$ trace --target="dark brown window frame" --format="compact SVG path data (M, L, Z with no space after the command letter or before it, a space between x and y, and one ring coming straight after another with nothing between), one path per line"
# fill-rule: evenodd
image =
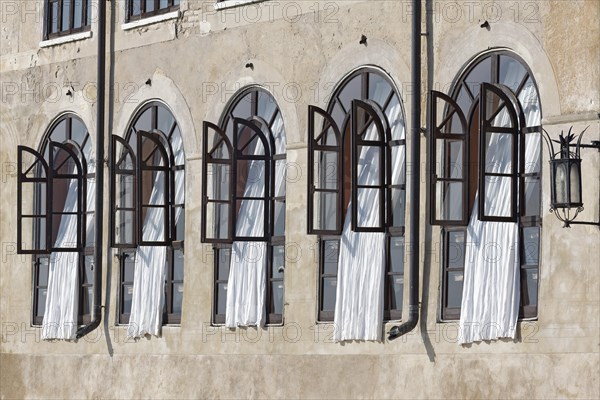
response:
M402 184L393 184L391 174L391 150L396 146L405 146L405 139L392 140L385 111L395 96L401 101L391 80L381 70L371 67L364 67L347 76L337 87L332 96L326 111L310 104L308 119L309 124L308 153L309 166L308 171L308 208L307 217L308 234L319 234L318 244L319 254L319 272L317 312L317 320L321 322L330 322L334 320L334 310L324 310L324 287L327 279L337 278L337 269L335 274L325 272L326 256L325 243L331 241L338 243L338 253L346 204L348 199L344 189L350 179L351 188L350 197L357 200L357 186L351 176L356 176L355 166L358 155L357 146L374 145L380 148L384 159L385 185L379 189L385 191L385 200L380 206L380 221L386 221L378 228L361 228L356 226L357 211L352 209L353 231L369 231L386 232L386 258L384 292L384 321L400 320L402 316L402 304L392 309L393 295L390 289L393 284L393 279L404 277L403 273L393 272L390 247L392 238L404 237L405 227L394 226L392 211L392 190L400 190L406 197L406 187L405 176ZM369 109L369 113L379 126L379 130L387 139L374 143L360 141L359 135L354 135L360 121L352 117L352 109L344 110L340 98L343 89L358 76L361 80L360 85L361 97L353 99L350 108L360 107ZM336 189L329 190L315 187L313 166L320 161L314 155L320 151L335 152L337 156L337 180ZM328 192L337 194L336 225L334 229L320 229L314 226L314 213L316 209L314 195L319 192ZM374 74L388 83L391 89L387 98L381 106L369 99L369 74ZM337 125L331 114L338 101L346 117L341 127ZM325 136L330 128L336 140L335 145L327 145ZM323 119L323 127L315 127L315 117L318 113ZM350 169L350 176L345 176L347 160L351 162ZM361 125L368 126L372 121L368 119ZM327 174L322 169L321 174Z
M517 188L513 187L512 213L511 217L519 226L519 245L523 246L523 229L531 227L538 229L537 253L537 265L527 264L521 251L520 271L521 289L521 303L519 309L519 320L526 320L537 319L538 311L538 297L531 304L523 305L523 293L526 289L523 284L526 279L527 271L537 270L538 282L536 286L536 292L539 298L540 239L539 234L542 224L541 216L525 216L525 202L517 199L525 199L524 191L525 187L524 183L526 178L537 180L539 185L541 178L541 170L536 172L529 172L525 170L525 136L530 133L541 132L541 126L525 127L524 116L521 108L512 118L518 120L520 128L513 146L513 167L518 163L518 170L516 174ZM500 79L500 57L512 58L524 68L525 73L514 89L508 89L517 98L529 80L537 88L533 74L523 59L511 52L502 50L487 53L474 59L456 82L450 96L441 95L450 100L447 104L444 113L445 118L451 118L452 106L456 105L455 101L464 88L472 104L467 117L468 125L468 136L473 135L473 117L476 113L479 117L479 127L482 123L481 116L483 112L479 106L479 97L470 87L471 82L467 81L469 75L476 67L490 59L490 84L497 84ZM435 220L433 216L435 196L430 197L430 224L442 226L440 248L442 256L441 265L441 281L438 319L442 322L458 320L460 316L460 308L448 307L447 303L448 291L447 271L464 271L464 268L449 268L448 264L449 250L448 242L449 234L456 231L464 230L464 237L466 242L466 226L471 213L467 211L467 220L454 223L445 221ZM481 183L482 158L482 140L478 138L478 163L474 166L467 161L466 165L469 170L476 166L478 172L477 182ZM440 127L435 125L435 105L431 100L434 96L430 96L430 131L435 139ZM436 157L431 157L430 162L430 186L434 181ZM465 189L466 193L463 198L472 190L469 183ZM465 209L470 210L473 205L466 204ZM502 220L503 218L490 218L486 220ZM467 146L469 146L469 137L467 137ZM470 181L468 172L466 181ZM474 206L481 207L481 202ZM430 149L434 148L431 141ZM431 194L435 193L433 188Z
M91 144L89 133L83 122L73 114L65 114L55 121L50 127L46 136L41 143L39 152L24 146L18 146L18 158L17 191L18 195L17 216L17 240L18 254L32 254L32 302L31 317L32 325L39 326L43 323L43 314L37 313L40 306L40 292L47 288L47 284L40 283L42 260L47 260L45 264L48 269L50 256L53 251L68 253L68 257L77 257L79 269L78 324L82 325L91 322L91 304L84 300L92 301L83 293L93 287L93 282L86 282L86 258L93 256L94 246L86 241L87 215L94 212L86 210L87 188L87 181L95 178L95 173L88 173L87 168L88 163L82 150L87 144ZM77 243L76 247L55 248L53 244L52 225L53 214L63 215L62 212L55 213L52 209L52 198L56 179L76 179L78 183L77 238ZM40 244L40 235L44 236L45 247L34 249L23 249L22 219L29 216L23 213L22 187L24 183L43 183L47 187L42 194L37 185L34 194L34 212L33 216L42 215L46 222L42 233L39 221L32 224L33 232L33 242ZM77 120L85 129L85 133L80 143L76 141L72 131L73 120ZM55 131L64 121L65 137L61 143L52 141L52 136ZM23 151L35 157L36 161L27 169L23 171ZM68 154L62 161L55 168L53 155L55 148ZM67 163L73 163L79 172L63 174L59 170ZM46 214L41 214L42 201L46 210ZM43 155L47 153L50 160L46 161ZM34 177L27 177L29 172L34 172ZM45 275L48 280L48 270ZM46 200L41 200L42 195Z
M45 0L44 4L45 8L44 31L44 39L47 40L69 35L77 33L91 30L91 14L90 16L92 0ZM75 7L72 6L76 2L81 3L81 27L74 28L75 20ZM63 22L62 14L68 1L70 14L67 28L62 26ZM52 10L53 4L57 5L57 32L52 32L53 21L52 20Z
M130 22L144 19L150 17L168 13L174 11L179 10L180 4L180 0L164 0L168 3L164 8L160 8L160 0L154 0L153 5L153 11L146 11L147 7L147 3L146 0L140 0L140 13L134 14L134 0L127 0L126 7L126 22Z
M268 96L271 102L276 102L271 94L259 86L249 86L236 94L223 114L219 125L205 121L203 127L203 167L206 172L209 164L229 165L231 178L228 184L229 198L225 200L217 200L208 198L208 180L203 178L202 193L202 242L213 244L214 274L212 321L214 325L225 325L225 315L218 312L219 299L218 294L219 285L226 285L229 279L219 279L220 263L225 258L221 253L225 251L231 256L231 246L234 241L259 241L267 243L266 281L267 285L265 304L266 325L283 325L283 303L281 313L275 313L273 283L285 281L283 277L273 276L273 266L274 248L282 246L284 250L283 256L285 261L285 235L275 235L275 203L280 202L285 203L285 196L277 196L275 192L275 174L277 161L285 162L287 154L276 154L273 134L271 129L277 118L281 116L281 110L277 104L268 121L258 115L259 95ZM265 215L263 237L239 237L234 233L238 215L235 211L236 200L244 200L235 194L237 178L237 162L257 159L265 162L265 189L263 198ZM229 213L227 231L227 236L217 238L209 234L207 211L209 203L218 203L229 204ZM265 155L259 157L243 155L237 144L237 129L238 123L254 131L263 143ZM234 108L242 101L246 101L247 96L250 96L250 119L244 120L233 115ZM229 158L216 158L212 153L222 141L229 152ZM209 143L208 133L211 129L222 139L217 144ZM230 121L233 123L233 140L229 140L225 132ZM267 138L260 127L265 127L269 133Z
M111 247L116 248L119 262L119 296L117 318L119 324L128 324L130 314L124 309L124 297L126 288L134 283L125 279L125 271L127 260L138 246L166 246L167 252L165 283L165 303L163 313L163 325L177 325L181 323L181 314L173 311L174 295L172 289L174 285L183 283L183 279L174 280L174 258L178 251L184 252L184 240L177 237L177 227L175 223L176 208L185 209L184 204L177 204L175 198L175 171L185 171L185 163L177 166L171 146L171 139L174 132L179 126L171 111L161 102L153 101L138 110L129 128L126 139L113 135L110 164L110 229ZM149 173L160 172L165 175L165 193L164 204L159 207L165 208L165 236L163 241L144 241L142 235L143 228L144 202L142 194L143 176L144 170ZM132 221L133 237L132 243L123 243L118 241L116 235L117 228L116 213L123 210L135 212ZM116 190L118 176L133 175L133 207L123 207L118 203ZM150 155L159 154L165 165L157 166L140 157L144 143L142 139L150 141L156 146ZM159 130L158 107L167 111L174 120L166 133ZM136 130L136 124L145 112L150 112L150 127L149 131ZM127 154L131 155L134 169L128 169L122 166ZM123 150L121 154L117 154L116 146L118 143ZM136 146L131 146L132 135L136 136L135 140Z

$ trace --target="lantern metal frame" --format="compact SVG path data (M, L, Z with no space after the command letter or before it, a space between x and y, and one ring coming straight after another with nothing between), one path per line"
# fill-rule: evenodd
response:
M572 225L576 224L583 225L594 225L600 227L600 216L598 221L574 221L577 217L584 209L583 204L581 168L581 148L596 148L600 153L600 141L593 141L589 144L582 144L581 141L584 134L589 127L588 125L578 136L572 133L573 126L565 137L562 130L558 140L551 139L547 131L544 129L545 136L543 136L547 144L549 152L551 195L551 206L549 211L554 214L559 220L563 222L563 227L568 228ZM562 170L562 177L564 180L564 189L563 197L559 199L558 174ZM559 151L555 151L553 142L560 145ZM600 197L599 195L598 203L600 211ZM572 147L576 151L571 151ZM572 142L577 139L576 143ZM575 178L575 182L571 181Z

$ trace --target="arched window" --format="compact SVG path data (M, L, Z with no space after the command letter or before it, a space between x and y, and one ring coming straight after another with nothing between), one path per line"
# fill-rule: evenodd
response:
M430 210L431 224L443 225L442 234L443 251L442 264L442 318L448 320L460 318L462 308L480 300L469 289L468 298L464 298L463 287L470 275L464 270L467 264L473 271L488 266L495 266L509 274L518 269L506 290L512 298L500 300L507 302L520 299L520 309L505 309L503 314L528 318L537 316L537 295L539 260L541 169L540 151L541 111L537 88L531 71L519 57L507 51L494 51L475 59L457 79L450 96L433 91L430 98L431 205ZM485 286L497 279L493 277L480 284ZM500 253L512 258L505 260Z
M128 335L136 337L146 334L159 335L161 324L180 323L183 295L183 284L184 270L183 265L185 214L184 210L185 174L184 168L185 158L181 132L177 122L169 109L159 102L153 102L144 106L133 119L125 139L112 135L111 168L111 245L119 250L120 270L119 323L129 323Z
M382 320L400 319L402 310L404 267L405 185L405 134L404 117L400 98L391 80L380 70L373 68L362 68L346 77L334 92L326 111L314 106L309 107L309 131L308 234L318 234L320 244L319 321L336 320L336 337L340 339L380 339ZM368 333L350 334L354 326L369 325ZM368 286L359 289L361 282Z
M250 87L237 94L224 114L219 125L204 121L203 132L203 166L204 170L202 216L202 240L214 244L215 274L213 322L217 324L225 324L230 327L281 323L283 312L283 277L285 265L285 178L286 138L282 115L274 98L266 91L258 87Z
M93 284L94 212L95 188L93 154L91 141L87 129L81 120L73 114L66 114L53 123L37 151L24 146L18 146L18 252L24 254L33 254L34 269L33 276L33 324L43 326L42 337L46 339L74 339L77 326L90 321Z

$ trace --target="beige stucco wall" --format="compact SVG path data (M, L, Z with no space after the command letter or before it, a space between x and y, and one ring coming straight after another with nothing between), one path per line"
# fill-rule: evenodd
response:
M123 1L113 1L115 22L110 39L112 68L107 70L113 89L107 107L108 132L123 136L133 114L148 100L161 99L172 111L182 128L186 157L186 233L184 301L181 326L164 327L162 337L128 342L124 327L116 326L119 277L114 251L106 248L103 287L105 312L101 327L76 343L40 341L40 328L31 327L31 258L16 254L16 145L36 147L52 121L62 112L72 111L81 117L95 139L96 21L91 38L41 49L43 1L15 2L17 11L2 2L0 61L2 90L0 106L1 223L0 320L2 324L0 394L2 398L160 397L177 398L205 397L402 398L596 398L600 397L600 269L600 229L586 225L564 229L549 211L547 153L544 147L541 252L538 320L520 323L518 340L458 346L457 323L437 323L440 278L439 229L427 225L426 138L421 136L421 272L421 317L417 330L395 341L333 343L331 324L316 323L317 297L316 237L306 235L306 117L308 104L325 105L336 84L352 70L363 65L376 65L388 73L400 92L409 129L410 122L410 1L263 2L215 12L212 1L182 0L180 18L123 31ZM201 127L204 120L216 122L236 90L248 84L260 84L272 93L283 113L288 141L287 159L300 173L287 181L285 306L283 326L229 330L211 326L213 268L211 247L200 243ZM491 48L509 48L527 61L539 86L544 126L553 136L573 125L576 132L590 125L585 141L600 140L600 26L600 2L590 1L432 2L423 18L423 94L428 83L447 91L453 80L473 57ZM586 148L584 155L584 220L598 220L600 153ZM425 126L426 104L424 95L421 126ZM358 44L362 33L368 37L368 46ZM479 26L485 19L490 23L490 31ZM75 96L65 95L71 86Z

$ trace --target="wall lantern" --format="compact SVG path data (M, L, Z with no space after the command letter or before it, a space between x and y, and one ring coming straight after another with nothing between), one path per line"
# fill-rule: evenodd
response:
M563 222L563 227L569 227L573 224L595 225L600 227L600 221L596 222L588 222L574 221L578 214L583 211L581 165L581 159L580 152L582 148L597 148L600 152L600 141L592 141L591 144L581 144L581 139L587 128L582 131L578 137L571 133L572 126L566 136L564 136L562 130L558 140L551 139L548 133L544 130L546 142L550 153L551 208L550 212L554 213L559 220ZM560 144L560 150L556 153L552 142ZM577 138L577 143L572 142ZM570 151L572 147L576 151ZM599 208L600 206L600 195L599 197Z

